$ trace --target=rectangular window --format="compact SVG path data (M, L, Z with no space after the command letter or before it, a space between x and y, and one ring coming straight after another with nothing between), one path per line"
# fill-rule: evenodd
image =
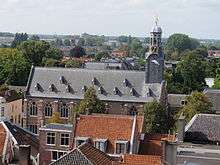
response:
M106 142L102 141L95 141L95 147L101 151L104 152L106 152Z
M51 152L52 161L55 161L60 158L64 155L66 154L66 152L54 151Z
M123 154L127 153L128 147L128 142L126 141L117 141L116 144L116 154Z
M70 134L61 134L61 143L60 144L64 146L69 146L69 142Z
M28 125L28 130L33 133L36 134L37 134L37 125Z
M55 145L55 133L50 133L52 132L48 133L47 134L47 144L50 145Z

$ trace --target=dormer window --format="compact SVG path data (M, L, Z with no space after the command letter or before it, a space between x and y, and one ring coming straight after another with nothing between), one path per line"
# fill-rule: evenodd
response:
M54 84L51 84L49 87L49 91L54 92L56 91L56 88Z
M40 91L41 87L39 83L38 82L35 86L35 90L38 91Z
M119 89L116 87L115 87L113 91L114 93L114 95L119 95L120 93Z
M104 88L103 87L99 87L98 90L99 95L100 94L104 94Z
M87 137L77 137L75 140L75 147L77 147L84 143L89 142L89 138Z
M70 85L67 85L66 88L66 92L68 93L72 92L72 89Z
M125 87L129 87L130 84L128 80L126 78L123 82L123 84Z
M65 78L63 77L65 76L61 76L59 80L61 84L65 84L66 82Z
M127 141L123 141L119 140L117 141L116 142L116 149L115 153L118 154L124 154L128 152L129 146L129 142Z
M131 88L130 90L130 94L131 96L135 96L136 94L136 92L134 88Z
M94 146L94 147L98 149L103 152L106 152L107 144L107 139L97 139L96 141L95 139Z
M92 81L93 86L94 85L98 85L98 80L94 77Z
M86 92L87 88L88 87L84 86L83 85L82 90L83 93Z

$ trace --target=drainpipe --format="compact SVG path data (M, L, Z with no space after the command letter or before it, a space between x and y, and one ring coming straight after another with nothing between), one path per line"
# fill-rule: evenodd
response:
M134 149L135 145L134 147L135 143L134 145L135 135L136 121L136 114L133 119L133 121L132 132L130 142L130 154L133 154L134 153Z

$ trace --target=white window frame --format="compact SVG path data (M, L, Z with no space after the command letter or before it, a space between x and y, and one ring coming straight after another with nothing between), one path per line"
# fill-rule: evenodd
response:
M75 147L77 147L83 144L84 143L89 141L89 138L87 137L77 137L75 140ZM80 140L80 144L78 143Z
M63 151L51 150L51 161L56 161L57 160L66 154L68 153L65 151ZM53 159L53 152L56 152L57 156L56 155L57 159ZM60 155L59 157L59 153L62 153L61 157Z
M94 147L98 149L103 152L106 152L107 146L107 139L98 139L94 141Z
M46 145L53 146L57 145L56 144L56 133L54 132L47 132L46 135ZM49 135L48 134L54 134L54 136L52 136L50 135L50 138L54 138L54 143L52 144L53 143L48 143L48 137Z
M118 140L117 142L116 140L115 147L115 154L119 154L118 155L127 153L128 151L128 146L129 142L128 141ZM116 151L118 151L117 144L122 145L124 145L124 151L123 151L119 153Z
M70 134L68 133L61 133L60 136L60 146L69 147L70 141ZM64 143L66 139L68 142L68 144L67 145L63 144L62 143L62 138L64 141ZM68 137L65 136L68 135Z

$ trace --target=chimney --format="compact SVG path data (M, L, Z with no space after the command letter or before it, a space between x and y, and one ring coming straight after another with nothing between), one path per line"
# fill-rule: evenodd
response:
M177 122L178 126L177 125L178 129L178 133L177 136L178 142L184 142L185 134L185 124L186 126L185 116L183 116L182 113L178 120L178 124Z
M31 150L31 146L29 145L20 145L19 148L19 165L27 165L31 164L30 160Z
M175 142L171 142L166 140L162 140L162 143L161 141L163 151L162 156L162 165L176 165L177 149L177 143Z

